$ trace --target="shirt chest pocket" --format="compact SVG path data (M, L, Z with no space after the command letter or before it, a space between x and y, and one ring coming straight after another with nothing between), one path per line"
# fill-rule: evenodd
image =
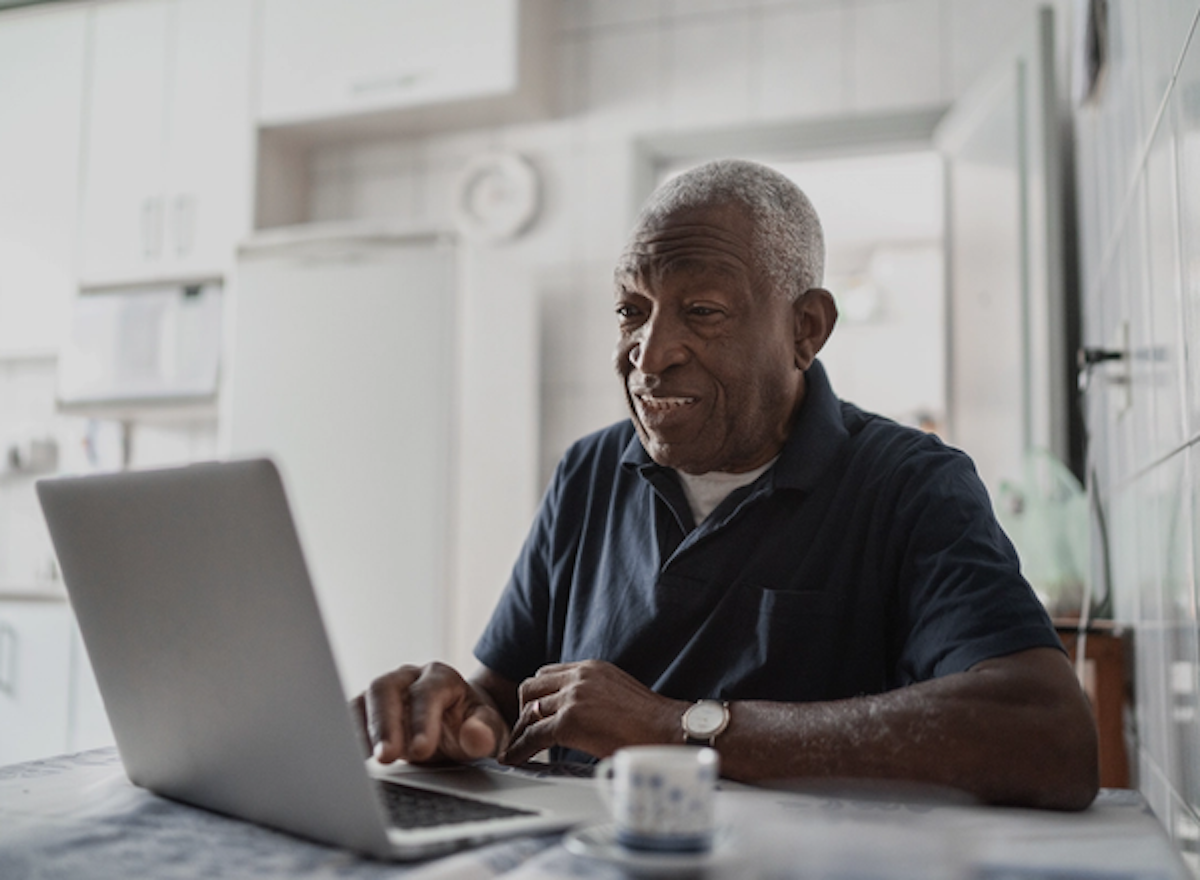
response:
M845 642L841 635L845 625L845 604L837 594L819 591L774 589L742 582L729 591L729 606L726 610L727 619L738 619L736 627L745 634L743 653L737 662L741 675L740 690L772 699L807 700L827 698L831 678L842 663L839 652Z
M719 696L729 699L812 700L837 696L830 689L833 678L854 658L846 656L847 643L844 634L849 621L849 604L839 595L828 592L770 588L750 581L725 586L693 579L674 578L659 584L659 603L653 628L655 649L668 657L669 672L659 681L665 693Z
M772 588L749 582L738 582L728 588L692 577L663 575L656 588L660 610L670 609L673 613L687 612L701 619L716 617L727 622L730 627L750 630L747 635L759 632L762 623L777 622L780 627L804 626L806 620L825 621L840 614L842 609L841 597L831 592Z

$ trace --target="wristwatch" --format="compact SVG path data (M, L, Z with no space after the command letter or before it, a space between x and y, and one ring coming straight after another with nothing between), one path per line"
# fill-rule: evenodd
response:
M728 703L709 699L701 699L687 709L681 719L685 742L690 745L703 745L714 748L716 737L727 728L731 717Z

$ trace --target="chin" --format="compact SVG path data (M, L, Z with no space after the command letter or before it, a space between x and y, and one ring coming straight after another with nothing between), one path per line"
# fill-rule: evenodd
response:
M651 458L658 464L691 474L701 474L706 473L714 469L690 456L681 453L677 448L667 444L652 444L646 448Z
M678 469L687 463L670 444L657 441L647 435L643 431L639 431L640 438L647 453L656 464Z
M632 420L643 447L652 460L657 464L691 474L702 474L715 469L706 465L703 460L685 450L686 443L675 442L650 434L635 415Z

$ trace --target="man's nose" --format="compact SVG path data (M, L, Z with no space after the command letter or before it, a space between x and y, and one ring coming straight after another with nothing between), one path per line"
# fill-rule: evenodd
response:
M643 325L629 352L630 363L643 374L659 374L672 366L684 363L689 357L682 329L677 322L661 316L655 315Z

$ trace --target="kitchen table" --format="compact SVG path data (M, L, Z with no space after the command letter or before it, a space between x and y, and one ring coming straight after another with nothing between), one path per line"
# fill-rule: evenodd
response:
M703 863L679 865L684 876L799 878L970 878L974 880L1182 880L1191 876L1180 855L1138 792L1106 789L1089 810L1075 814L975 806L948 800L888 795L864 789L781 791L730 786L719 793L718 806L723 831L716 852ZM405 864L377 862L163 799L130 784L115 750L110 748L0 768L0 877L9 880L32 878L315 878L420 878L424 880L532 880L555 877L619 878L647 873L645 860L617 864L572 853L558 834L514 839L422 863Z

